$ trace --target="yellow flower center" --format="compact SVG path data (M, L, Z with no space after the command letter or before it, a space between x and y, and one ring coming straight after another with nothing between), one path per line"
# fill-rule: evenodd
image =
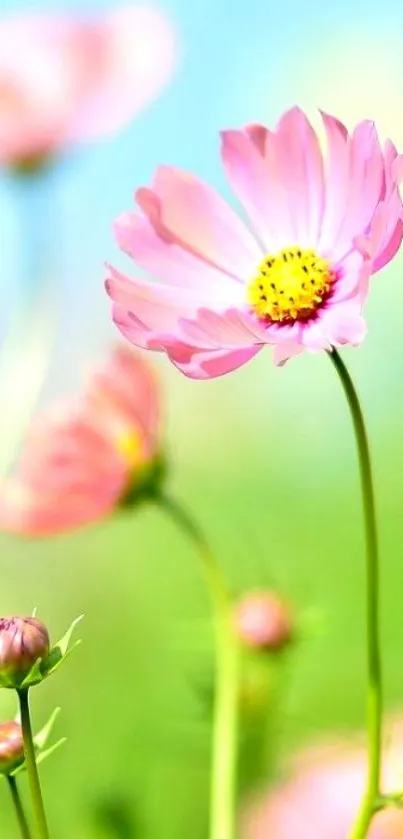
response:
M309 319L328 296L335 278L327 260L317 256L313 250L303 250L296 246L281 250L277 255L268 254L259 266L257 275L249 284L247 290L247 300L259 317L268 319L274 322L289 322Z
M125 431L116 436L116 447L128 467L133 467L137 465L141 459L142 451L142 443L140 435L139 435L132 431Z

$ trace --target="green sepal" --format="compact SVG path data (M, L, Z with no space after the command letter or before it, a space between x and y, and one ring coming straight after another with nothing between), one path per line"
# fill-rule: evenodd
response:
M72 635L76 627L83 619L83 615L80 616L74 620L62 638L56 644L52 646L46 658L44 659L38 658L24 679L18 686L18 689L27 689L39 683L52 674L60 665L81 642L80 638L69 647Z
M39 683L43 680L43 674L42 676L41 666L43 662L42 658L38 658L32 667L23 680L19 685L18 688L24 689Z
M64 635L51 649L46 659L41 662L40 667L42 678L45 678L52 674L60 665L81 643L81 639L76 640L70 647L70 642L74 631L76 627L82 620L84 616L81 615L74 620Z
M165 458L161 455L159 455L150 462L136 468L133 475L133 479L129 481L125 491L119 500L118 505L118 509L125 510L131 509L138 504L153 498L158 494L158 490L165 476L166 470L166 463Z
M36 760L37 766L41 763L51 755L61 746L67 741L67 737L62 737L54 744L48 748L38 753Z
M42 750L47 743L52 732L55 722L61 711L61 707L56 707L46 724L42 728L33 738L34 745L38 750Z

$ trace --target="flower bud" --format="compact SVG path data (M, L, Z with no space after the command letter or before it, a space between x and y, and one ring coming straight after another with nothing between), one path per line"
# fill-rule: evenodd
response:
M17 688L21 686L37 661L45 659L49 655L50 641L46 627L37 619L33 617L5 617L0 619L0 685L11 688Z
M252 648L277 651L281 649L291 640L293 629L290 613L288 607L274 592L256 592L244 596L235 607L235 626L238 637L247 647Z
M7 775L14 771L17 767L23 763L24 759L24 749L22 731L20 724L16 722L8 722L4 723L0 723L0 774Z

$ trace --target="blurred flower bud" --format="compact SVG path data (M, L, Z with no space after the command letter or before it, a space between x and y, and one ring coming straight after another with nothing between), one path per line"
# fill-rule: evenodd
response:
M7 775L14 771L20 765L24 762L24 747L21 727L19 723L15 722L7 722L5 723L0 723L0 774Z
M282 649L291 639L293 634L293 627L288 607L277 594L270 592L258 592L245 595L238 603L235 608L235 626L238 637L247 647L275 651Z
M0 684L5 687L14 688L19 688L30 673L38 661L46 659L49 653L50 641L46 627L37 619L33 617L2 617L0 621Z

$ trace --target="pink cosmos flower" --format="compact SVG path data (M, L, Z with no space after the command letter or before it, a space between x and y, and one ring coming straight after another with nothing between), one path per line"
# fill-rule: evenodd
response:
M82 394L76 399L53 408L45 414L38 417L31 430L15 472L0 488L0 527L6 530L32 536L51 535L95 521L109 514L130 492L134 493L150 472L157 457L159 410L156 384L148 366L128 348L119 347L114 350L105 365L93 371Z
M170 24L163 14L151 7L135 6L118 9L103 17L86 17L65 13L20 14L3 19L0 24L0 162L14 164L48 156L73 143L95 139L120 129L160 91L173 71L175 60L175 38Z
M245 814L243 835L244 839L330 839L346 839L356 816L365 786L366 770L366 751L340 743L333 743L308 750L297 762L293 776L288 781L279 785L266 797L254 802ZM399 839L403 834L403 811L391 809L376 815L368 835L370 839ZM398 726L396 744L386 756L384 787L389 792L402 790L402 747L403 743L402 728Z
M336 118L322 114L327 140L327 154L324 158L319 141L305 115L296 107L285 113L274 131L259 125L222 132L222 160L229 183L249 218L251 230L212 188L186 172L164 165L157 170L152 187L137 190L136 200L141 212L125 212L114 225L118 244L138 265L164 282L131 280L111 267L106 289L113 302L113 319L123 334L137 346L166 352L172 362L190 378L208 378L223 375L247 362L268 344L273 346L276 365L303 351L316 352L345 344L358 345L366 335L362 311L370 276L388 263L399 249L403 234L403 208L398 189L400 161L394 146L388 141L382 150L372 121L360 122L351 135Z

